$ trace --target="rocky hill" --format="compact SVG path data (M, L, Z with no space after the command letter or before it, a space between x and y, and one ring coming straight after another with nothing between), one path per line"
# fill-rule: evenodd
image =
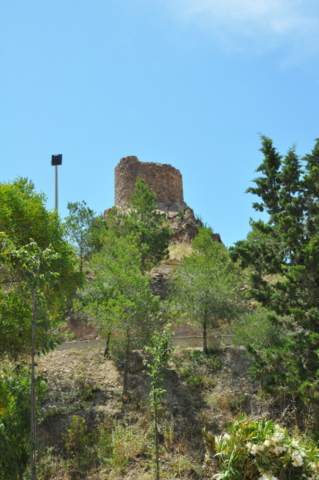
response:
M41 408L41 419L38 432L41 442L39 480L75 480L79 479L98 480L113 479L150 480L154 478L152 467L152 418L150 408L150 379L143 364L144 353L135 352L130 360L129 393L127 397L122 397L123 372L121 367L103 357L103 350L98 348L88 348L84 350L57 350L38 359L38 373L47 377L48 395ZM248 377L249 361L242 348L221 347L206 357L199 350L178 348L173 353L169 366L165 373L165 392L160 423L160 439L161 449L160 460L163 479L211 479L218 469L218 463L206 451L211 439L222 432L229 420L241 412L256 418L277 418L289 425L295 425L297 421L296 413L287 405L276 403L275 399L260 392L259 386Z

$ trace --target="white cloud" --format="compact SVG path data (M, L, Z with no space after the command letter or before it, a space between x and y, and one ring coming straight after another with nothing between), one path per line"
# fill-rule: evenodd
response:
M179 15L185 22L197 24L207 29L221 41L223 45L229 48L255 52L263 52L272 48L280 46L287 46L288 56L307 56L319 52L319 0L168 0L175 8Z

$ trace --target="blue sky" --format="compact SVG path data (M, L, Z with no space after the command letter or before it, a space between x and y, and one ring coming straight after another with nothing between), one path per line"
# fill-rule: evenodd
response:
M63 153L63 164L59 169L59 213L65 217L67 201L83 200L98 213L114 204L114 167L123 156L135 155L142 161L169 163L180 170L183 176L185 201L220 235L227 246L245 237L249 230L249 217L259 218L251 207L253 197L245 193L261 161L259 133L269 136L282 154L296 142L300 156L310 152L319 133L319 3L315 0L137 0L68 0L42 1L2 0L0 24L0 46L2 73L0 77L1 121L1 159L0 181L10 181L19 176L30 178L38 191L46 193L48 209L54 208L54 170L50 163L52 153Z

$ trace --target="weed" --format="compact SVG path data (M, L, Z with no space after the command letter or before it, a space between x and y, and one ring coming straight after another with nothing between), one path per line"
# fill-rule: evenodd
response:
M174 431L174 423L173 419L168 420L168 419L161 421L161 432L163 436L164 440L165 448L169 451L173 451L174 447L174 440L175 436Z
M201 375L197 375L193 376L189 376L187 379L187 383L191 386L196 387L202 387L203 384L203 380Z
M64 436L66 452L68 459L67 466L72 471L82 472L87 470L92 464L92 457L91 453L92 441L90 433L87 432L86 423L84 418L77 415L73 415L69 428Z
M249 405L250 398L250 394L240 394L242 395L237 395L232 398L229 405L230 409L232 413L239 413L243 411L243 409Z
M217 384L217 380L209 375L203 375L202 378L203 386L204 388L209 390L215 388Z
M203 470L202 466L188 459L187 457L183 456L177 456L172 459L171 464L172 469L180 476L182 475L187 477L193 474L194 472L197 476L201 476L203 474Z
M215 348L209 348L206 354L200 350L195 350L188 352L189 357L191 361L195 363L199 366L204 367L204 370L215 371L221 367L222 363L217 357L219 350Z
M178 212L178 214L177 214L180 219L183 220L185 216L185 211L184 209L180 209Z
M226 414L228 410L229 412L231 399L230 395L211 394L207 396L206 400L209 406L214 409L224 412Z
M221 348L217 346L211 346L213 347L208 347L207 349L206 356L218 356L221 352Z
M183 378L187 378L191 375L192 371L192 369L191 365L187 365L187 364L180 368L178 372L180 377Z
M135 460L137 456L146 452L147 447L146 443L145 432L141 432L136 425L121 425L116 423L111 435L111 444L112 456L110 464L116 472L123 472L130 461Z
M80 393L80 397L85 401L90 400L88 399L93 399L95 395L92 392L92 385L91 385L83 378L78 378L77 381Z
M193 220L194 225L198 227L199 228L203 227L204 225L201 215L195 214L194 217L194 222ZM206 227L206 224L205 225Z
M180 367L183 363L184 362L184 358L183 351L179 348L181 347L176 347L173 352L171 360L176 367Z
M53 478L59 478L60 474L63 469L63 466L59 457L55 456L52 447L48 447L42 454L39 458L40 458L37 464L37 476L38 480L49 480Z
M113 456L112 431L109 425L102 425L98 428L97 435L96 448L99 461L103 464L110 465Z
M196 349L192 350L187 350L183 352L179 352L173 356L172 360L176 367L179 377L185 379L190 386L199 387L211 388L215 386L215 382L211 375L214 372L220 368L222 364L217 355L218 351L215 349L210 349L208 356L203 351Z

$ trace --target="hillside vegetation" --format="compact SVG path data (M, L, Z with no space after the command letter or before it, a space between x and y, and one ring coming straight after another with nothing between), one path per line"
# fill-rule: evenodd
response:
M269 138L261 135L263 160L257 171L260 175L248 191L260 198L253 207L268 214L268 221L251 221L251 233L228 251L189 209L168 215L157 209L156 197L143 180L139 178L127 209L111 208L105 218L97 215L83 202L68 203L69 215L64 222L46 208L44 195L36 193L31 182L21 179L0 185L0 354L1 360L0 393L0 480L163 479L297 480L319 478L318 430L319 254L319 139L310 155L300 159L292 147L284 157L280 155ZM75 328L79 340L80 324L104 341L103 348L62 350L56 348ZM171 338L174 329L185 328L186 324L202 335L202 349L172 349ZM219 332L232 334L233 346L227 346L208 340Z
M152 438L151 415L149 398L150 378L142 362L143 354L136 354L130 365L128 395L124 402L122 397L123 379L123 368L117 368L112 361L104 359L103 350L89 348L84 350L57 350L39 358L38 371L47 378L48 393L41 407L42 420L39 426L40 450L38 475L40 479L70 479L75 478L100 479L153 479L154 475L152 468ZM217 462L206 454L204 429L214 435L221 434L230 419L244 411L249 415L284 419L296 426L295 412L285 410L285 406L259 391L258 385L247 376L248 360L241 349L223 348L206 356L199 350L177 348L172 355L169 366L164 373L164 387L166 391L162 400L163 408L160 418L160 448L161 478L197 479L210 478L217 470Z

